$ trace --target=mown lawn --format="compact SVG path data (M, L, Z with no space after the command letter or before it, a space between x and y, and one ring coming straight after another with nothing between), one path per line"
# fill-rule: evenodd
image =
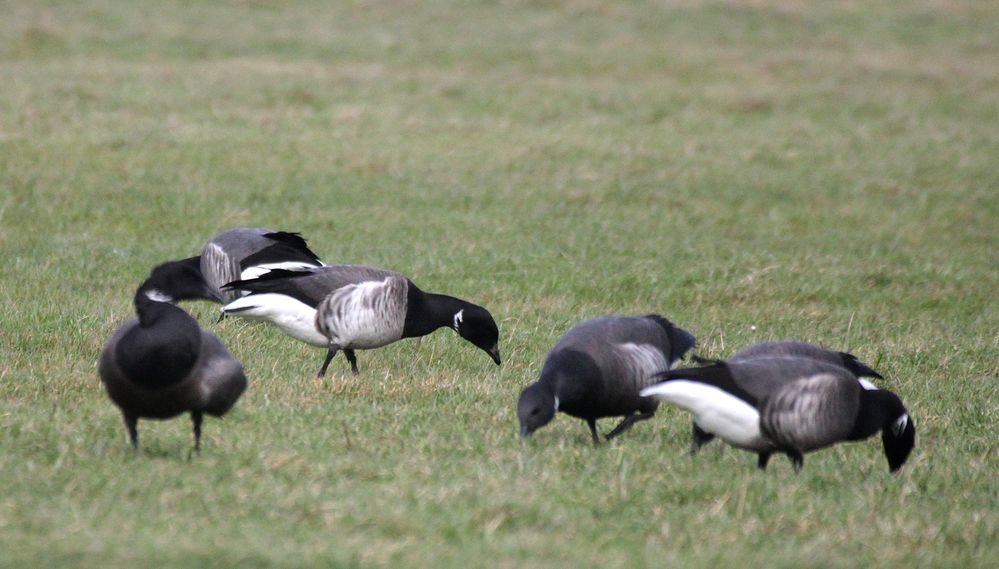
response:
M0 565L6 567L987 567L999 557L999 490L995 427L999 416L999 33L999 4L984 1L446 2L117 1L39 2L0 3ZM204 453L189 462L190 422L140 423L141 450L132 456L117 411L102 393L94 365L105 338L132 314L131 295L154 263L195 254L212 234L245 224L302 231L327 262L364 263L403 271L424 289L462 296L489 307L501 325L502 368L448 331L359 355L363 375L354 379L341 359L321 385L312 378L323 354L268 327L231 320L216 324L213 304L184 305L244 362L252 385L231 415L205 423ZM686 454L689 417L670 408L603 448L592 449L584 423L562 416L523 447L516 436L515 398L535 378L548 348L572 325L593 315L660 312L699 337L703 356L723 357L754 341L796 337L851 351L881 370L915 417L919 437L914 454L898 476L889 475L877 438L809 455L799 476L782 457L760 474L753 456L714 443L693 461Z

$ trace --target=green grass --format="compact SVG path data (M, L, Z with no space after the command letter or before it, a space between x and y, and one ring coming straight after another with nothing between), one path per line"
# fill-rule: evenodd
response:
M719 567L985 567L999 558L999 489L995 426L999 420L999 42L996 3L950 0L899 2L558 2L4 2L0 30L0 567ZM468 298L489 307L501 324L502 368L448 331L359 355L363 376L353 379L340 359L322 386L312 380L323 354L262 325L214 321L214 306L185 305L244 362L252 385L229 417L206 422L203 454L188 463L189 421L140 422L141 451L132 457L118 413L99 387L94 363L107 335L132 315L131 294L154 263L195 254L214 233L243 224L301 230L327 261L365 263L404 271L422 287ZM523 448L516 437L515 401L556 339L573 324L598 314L661 312L697 335L703 355L723 357L754 341L794 337L852 351L883 371L918 423L918 446L899 476L889 476L877 439L810 454L800 476L780 457L762 474L751 455L714 444L692 461L685 455L690 418L669 408L612 444L594 450L583 422L561 416Z

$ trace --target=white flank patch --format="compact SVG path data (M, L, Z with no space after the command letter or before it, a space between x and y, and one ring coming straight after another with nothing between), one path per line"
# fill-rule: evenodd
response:
M879 388L869 380L862 378L858 378L860 385L866 390L878 390Z
M646 397L650 396L686 410L692 414L694 420L700 428L719 437L734 446L754 450L764 450L771 447L770 443L762 434L759 427L759 415L756 409L741 399L719 388L695 381L681 380L668 380L643 389L640 394Z
M286 261L288 262L268 263L248 267L241 272L240 276L240 280L249 280L257 278L275 269L282 269L296 271L315 269L317 265L311 263L300 261Z
M459 326L463 321L463 313L464 309L460 309L454 316L454 323L453 327L457 332L459 330Z
M277 326L281 331L290 336L301 341L312 345L324 347L328 345L328 340L315 326L316 310L309 306L289 296L273 293L247 295L234 301L222 307L222 312L236 317L267 321Z
M667 370L669 366L663 353L653 345L647 344L623 343L616 346L626 363L631 373L631 378L637 389L652 383L654 375Z
M554 410L557 412L559 408L560 402L558 397L556 395L554 398Z
M157 289L153 289L145 292L146 297L150 300L156 302L172 302L173 298L165 293Z

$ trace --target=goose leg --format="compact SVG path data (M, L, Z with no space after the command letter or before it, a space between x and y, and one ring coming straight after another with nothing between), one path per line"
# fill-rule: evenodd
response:
M202 412L198 411L191 411L191 417L193 425L193 430L195 441L194 450L196 454L200 454L200 445L202 421L203 417Z
M596 419L590 418L586 419L591 435L594 446L599 446L600 440L596 428Z
M353 349L344 349L344 353L347 359L351 366L351 370L354 376L359 375L359 371L357 366L357 362L355 353Z
M137 423L137 417L126 414L123 414L123 418L129 437L133 451L137 451L138 442Z
M328 367L333 358L336 354L339 349L331 344L323 364L316 377L320 378L324 377Z
M634 413L624 418L612 431L605 435L606 440L610 440L619 435L632 427L635 423L652 418L655 412L651 411L652 412Z
M799 450L791 448L786 450L785 452L792 462L794 469L795 473L800 473L803 466L803 454Z
M757 465L759 469L765 471L772 452L760 452L758 455L758 461Z
M696 423L692 423L692 437L690 449L690 455L692 456L696 454L702 446L706 444L716 437L712 434L700 428Z

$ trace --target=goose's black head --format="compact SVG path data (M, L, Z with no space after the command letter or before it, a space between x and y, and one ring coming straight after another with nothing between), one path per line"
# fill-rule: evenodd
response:
M855 429L857 433L863 435L858 428L866 432L868 436L881 429L883 448L891 472L895 472L905 463L915 445L915 424L899 397L890 391L877 389L879 390L864 390L862 394L862 410Z
M149 276L139 290L155 300L166 302L176 302L182 300L209 300L215 302L221 302L220 298L209 286L203 277L200 268L200 256L186 259L167 262L153 268Z
M522 439L528 439L533 432L547 424L554 418L558 405L556 396L550 386L542 383L534 383L525 389L520 396L518 404L518 418L520 425L520 435Z
M497 365L501 365L501 358L498 343L499 333L497 325L490 313L484 308L476 305L468 304L453 315L453 328L463 338L488 353Z
M894 473L905 463L915 444L916 431L913 419L903 407L903 412L890 421L882 430L882 441L885 455L889 465L890 472Z

